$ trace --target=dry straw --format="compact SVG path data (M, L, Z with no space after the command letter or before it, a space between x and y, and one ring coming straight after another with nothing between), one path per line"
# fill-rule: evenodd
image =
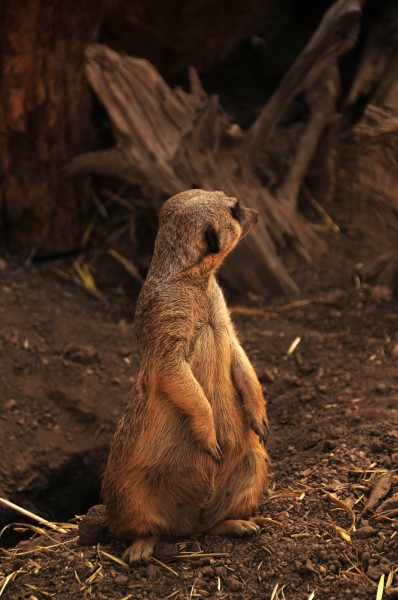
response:
M0 503L7 507L12 509L18 512L23 515L28 517L37 522L50 528L61 533L67 533L67 531L56 524L51 522L9 501L1 497L0 498Z

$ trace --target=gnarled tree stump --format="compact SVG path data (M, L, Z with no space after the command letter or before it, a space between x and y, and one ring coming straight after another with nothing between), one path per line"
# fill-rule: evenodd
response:
M340 0L329 9L311 40L292 66L248 133L243 133L235 123L231 125L216 96L209 98L202 88L195 72L191 71L191 93L170 89L153 66L145 60L120 55L104 45L93 46L87 54L87 74L91 85L108 112L114 131L117 146L106 151L78 156L64 170L68 176L91 172L116 176L141 187L144 195L158 207L164 198L188 188L197 187L209 190L221 190L241 198L243 203L259 211L261 221L234 253L233 262L225 265L223 275L229 285L264 295L270 292L293 294L297 292L297 287L278 254L279 249L292 248L308 260L323 248L323 243L301 218L297 208L297 199L303 179L315 153L323 132L334 117L339 88L335 59L354 45L359 26L360 0ZM305 91L311 115L285 179L272 194L264 187L257 173L261 165L265 144L295 97Z

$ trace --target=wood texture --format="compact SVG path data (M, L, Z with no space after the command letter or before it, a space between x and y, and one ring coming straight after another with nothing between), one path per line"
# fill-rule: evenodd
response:
M259 160L259 156L272 136L281 119L294 98L301 93L311 89L325 68L334 63L337 57L342 55L355 45L359 30L362 0L338 0L328 10L308 43L289 69L271 98L263 109L251 128L246 140L248 151L251 155L253 160Z
M78 247L89 205L90 191L88 178L70 181L60 179L60 168L70 157L86 148L92 132L87 116L91 102L89 91L85 81L82 60L85 45L95 39L101 18L101 2L89 0L82 5L71 0L61 0L57 3L40 0L3 0L0 19L1 55L0 138L0 163L3 229L11 246L21 247L42 256L70 252Z
M116 143L114 148L107 151L108 167L115 165L114 174L132 183L141 185L144 196L158 207L166 197L188 188L199 187L208 190L222 189L228 194L239 196L243 203L259 211L261 218L253 232L236 250L233 260L225 265L223 275L231 287L244 288L263 295L272 292L291 294L297 293L297 287L282 262L277 250L291 246L310 261L312 253L320 250L322 245L317 237L301 219L291 195L297 195L300 184L329 115L325 108L329 103L314 101L320 94L313 89L314 122L310 124L291 172L290 187L294 178L294 189L289 191L289 198L281 192L273 196L262 185L245 151L243 136L237 125L231 125L216 96L209 98L202 89L195 72L191 71L192 93L187 93L178 88L171 90L151 64L141 59L123 56L102 45L90 47L87 59L87 73L90 83L108 112L113 126ZM104 163L102 153L96 165L95 154L75 157L64 170L65 175L73 176L87 171L101 172Z
M390 0L384 6L378 19L371 28L366 40L355 77L345 101L344 110L357 116L361 117L361 107L365 108L368 103L378 105L386 101L391 90L397 82L398 64L398 6L394 0Z

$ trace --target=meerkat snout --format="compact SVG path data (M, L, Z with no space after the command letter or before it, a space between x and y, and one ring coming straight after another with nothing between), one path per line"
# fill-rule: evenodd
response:
M243 215L241 223L242 231L241 238L243 238L258 221L259 215L258 211L250 208L241 208L242 215Z

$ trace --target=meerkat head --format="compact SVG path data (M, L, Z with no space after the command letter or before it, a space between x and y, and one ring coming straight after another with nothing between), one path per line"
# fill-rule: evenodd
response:
M182 271L197 266L202 265L210 270L217 268L225 258L258 220L258 212L252 209L242 207L236 198L227 196L222 191L211 192L195 189L179 193L168 200L162 207L159 217L159 231L155 245L154 260L158 263L163 262L165 269L167 263L173 263L175 272Z

